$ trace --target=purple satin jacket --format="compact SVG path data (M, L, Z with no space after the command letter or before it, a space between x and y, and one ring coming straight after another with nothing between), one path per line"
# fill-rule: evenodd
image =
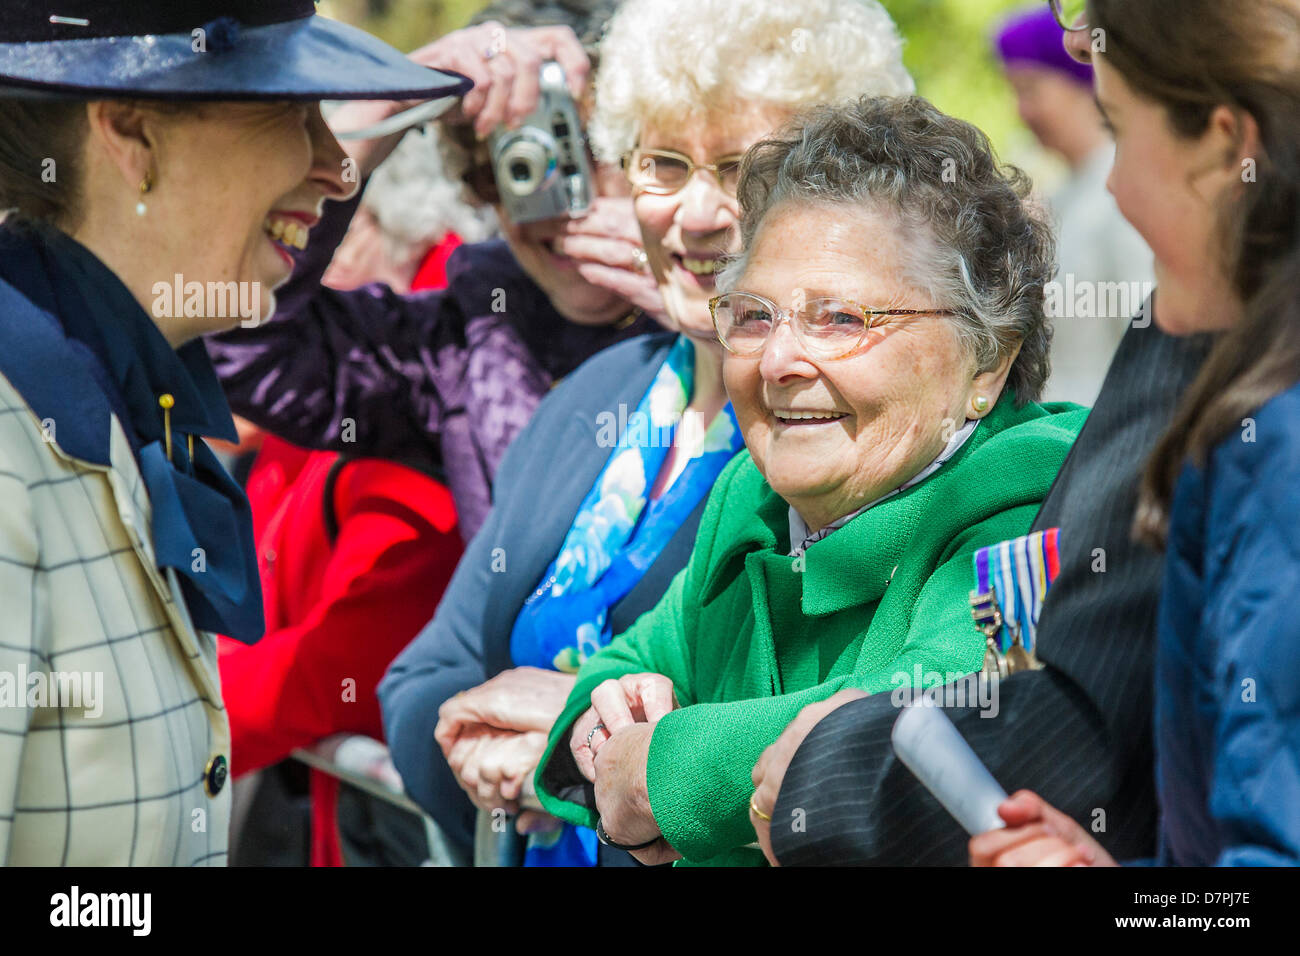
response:
M593 354L615 343L659 327L643 315L626 328L579 326L564 319L524 273L503 240L459 247L448 261L448 289L402 295L379 283L341 292L319 284L360 199L329 203L288 283L278 290L274 318L253 329L240 328L208 338L207 345L234 412L300 446L396 460L444 479L454 496L462 533L468 542L491 508L492 479L506 449L551 386Z

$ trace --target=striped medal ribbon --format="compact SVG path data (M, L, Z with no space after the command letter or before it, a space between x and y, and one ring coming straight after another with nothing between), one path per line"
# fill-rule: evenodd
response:
M971 592L972 615L988 643L984 670L1006 674L1040 667L1035 654L1037 624L1047 591L1059 573L1059 527L1023 536L979 549L974 556L976 590Z

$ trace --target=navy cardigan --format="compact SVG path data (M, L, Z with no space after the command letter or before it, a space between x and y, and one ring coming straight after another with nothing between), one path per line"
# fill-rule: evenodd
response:
M378 689L388 746L409 795L435 819L449 839L464 851L472 847L475 811L456 780L433 735L442 702L512 667L510 640L516 616L557 553L583 501L612 450L597 443L603 412L617 416L620 403L634 410L676 339L673 333L646 335L607 349L587 361L544 399L530 422L510 446L495 477L492 511L464 554L433 620L393 663ZM707 495L630 593L610 610L611 633L619 634L659 601L675 574L688 563Z

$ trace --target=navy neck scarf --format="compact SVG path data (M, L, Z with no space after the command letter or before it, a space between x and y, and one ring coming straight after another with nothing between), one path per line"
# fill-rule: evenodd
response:
M195 628L224 634L249 644L258 641L265 627L248 499L199 435L237 441L230 411L201 339L174 350L121 281L87 249L53 227L7 223L0 227L0 277L58 320L67 338L85 345L103 369L97 381L126 433L151 500L153 541L159 569L174 568ZM166 456L163 412L158 399L165 393L175 398L171 411L172 461ZM86 383L68 381L68 389L86 388ZM191 460L187 437L195 435ZM109 439L104 435L105 459Z

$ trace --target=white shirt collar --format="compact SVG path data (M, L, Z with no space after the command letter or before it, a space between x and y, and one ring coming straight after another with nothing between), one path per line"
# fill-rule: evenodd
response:
M837 519L818 531L810 533L807 525L792 505L789 509L789 529L792 548L790 555L797 556L807 549L811 544L826 537L835 530L842 527L867 510L901 492L918 484L935 472L962 447L982 419L971 419L953 435L935 460L897 488L877 498L849 514ZM793 542L803 542L796 547Z

